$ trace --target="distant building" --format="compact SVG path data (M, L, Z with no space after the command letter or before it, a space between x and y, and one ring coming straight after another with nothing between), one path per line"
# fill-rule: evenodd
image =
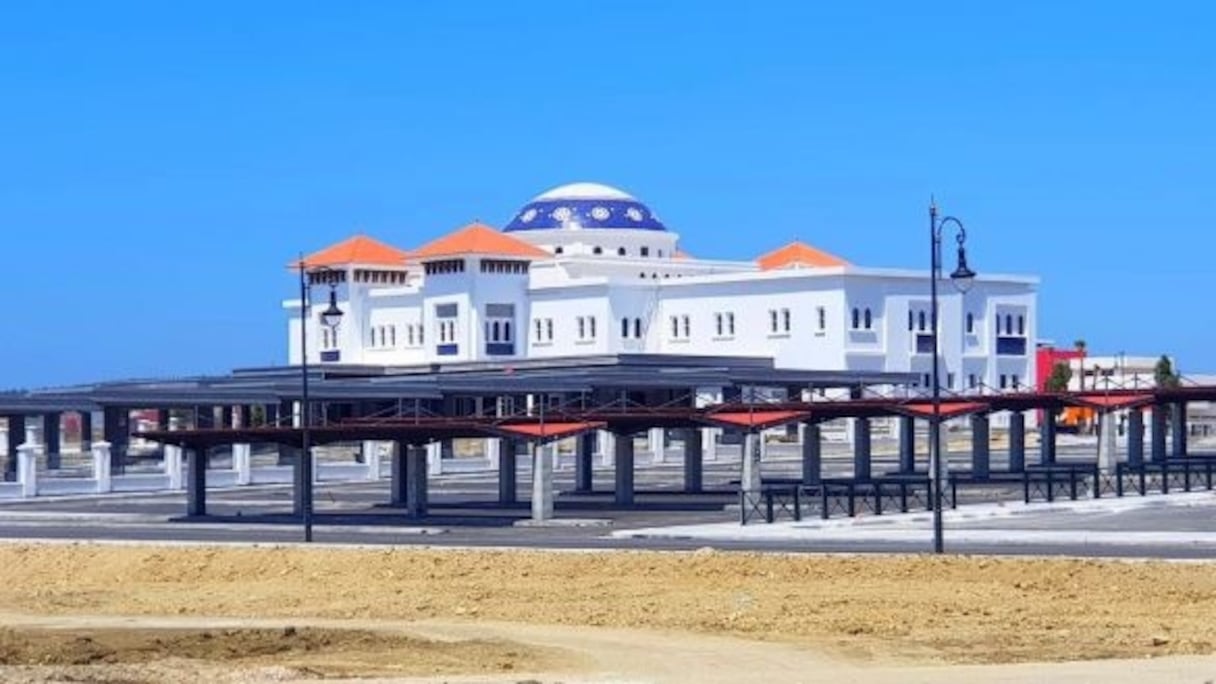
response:
M739 262L697 259L680 249L680 239L647 205L619 190L599 184L577 183L545 192L527 203L499 230L477 222L417 248L401 249L358 235L305 258L311 273L315 303L307 330L311 363L396 366L637 353L771 357L779 368L913 372L921 389L929 385L932 366L931 311L925 269L864 268L799 241ZM1011 390L1036 386L1037 277L983 273L965 295L944 282L941 292L942 386L947 393ZM283 302L290 318L287 332L290 363L300 362L300 302ZM318 321L331 285L345 315L336 331L325 328Z

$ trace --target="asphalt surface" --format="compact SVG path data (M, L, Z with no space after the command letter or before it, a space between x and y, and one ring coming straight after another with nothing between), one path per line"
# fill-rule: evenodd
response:
M408 518L402 510L388 506L390 484L386 481L317 485L314 542L330 544L371 544L574 549L649 549L684 550L711 547L723 550L824 553L928 553L931 549L931 528L925 524L923 541L812 539L756 541L613 537L611 531L739 521L739 513L732 483L738 478L739 464L723 451L719 459L705 462L705 494L681 494L682 468L676 451L666 465L639 465L636 474L636 503L624 508L613 504L611 468L596 468L593 494L574 494L573 469L567 460L557 474L556 525L540 527L518 526L530 517L528 459L521 459L518 486L519 503L505 506L497 502L497 475L492 472L432 476L428 516ZM128 494L0 502L0 538L80 540L254 543L292 543L302 541L302 524L291 512L291 491L289 486L259 486L208 491L208 517L186 519L184 493ZM1143 532L1216 532L1216 506L1200 509L1162 505L1122 512L1068 513L1036 509L1033 503L1019 516L962 523L967 529L1071 530L1123 530ZM947 550L955 553L1216 559L1216 547L1179 541L1113 545L1052 542L1012 545L996 542L952 544L946 530ZM763 467L766 478L798 478L800 465L794 447L776 447ZM1021 486L964 489L961 508L975 502L1010 501L1021 507ZM826 476L850 474L851 456L828 452L824 461ZM875 445L874 473L895 469L894 456ZM1092 447L1062 448L1060 459L1092 459ZM966 467L968 454L953 453L950 460L958 467ZM1002 468L1002 453L994 449L993 468Z

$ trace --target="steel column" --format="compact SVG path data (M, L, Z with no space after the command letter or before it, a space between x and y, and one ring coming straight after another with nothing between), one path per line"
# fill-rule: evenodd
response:
M819 485L822 477L822 433L820 423L805 423L803 431L803 441L801 446L802 466L802 484L807 485Z
M1127 455L1128 463L1134 465L1143 465L1145 452L1144 435L1145 428L1143 410L1137 408L1131 410L1128 415L1127 434Z
M206 448L196 447L189 451L188 460L187 505L187 515L191 517L203 516L207 515L206 492L206 473L208 456Z
M593 489L593 457L596 441L596 434L592 432L587 432L579 435L576 439L575 472L575 491L579 493L590 493Z
M1166 407L1163 405L1153 405L1151 413L1152 428L1151 443L1151 458L1153 463L1160 463L1166 461L1166 444L1167 422Z
M614 500L617 505L632 505L634 501L634 440L632 434L617 434L613 441L615 445L614 456Z
M859 417L854 420L854 455L853 478L859 481L869 481L872 476L871 423L869 418Z
M683 460L684 480L684 492L689 493L698 493L703 491L703 449L702 432L700 428L686 428L684 432L683 444L684 448Z
M510 438L503 438L501 443L498 468L498 488L500 504L513 504L517 502L517 460L519 446L517 440Z
M989 417L984 414L975 414L971 416L972 439L972 476L977 479L988 479L990 472L990 428Z
M910 416L900 416L899 421L899 472L906 474L915 472L916 450L916 444L915 419Z
M1012 473L1022 473L1025 469L1025 439L1026 433L1025 414L1019 410L1011 413L1008 431L1008 470Z

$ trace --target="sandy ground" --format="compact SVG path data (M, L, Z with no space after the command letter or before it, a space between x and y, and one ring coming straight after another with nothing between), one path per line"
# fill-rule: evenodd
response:
M0 680L7 681L278 681L374 676L396 681L611 682L867 681L1216 681L1216 564L1076 560L901 557L836 557L720 553L572 552L264 547L3 544L0 552Z

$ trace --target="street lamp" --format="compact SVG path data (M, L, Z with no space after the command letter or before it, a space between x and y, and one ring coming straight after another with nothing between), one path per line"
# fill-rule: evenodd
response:
M944 553L943 528L943 479L946 469L941 447L941 404L938 281L942 276L942 230L948 225L953 225L957 231L957 265L950 277L955 288L962 293L970 291L977 274L968 267L965 253L966 231L961 221L951 216L939 217L935 202L931 202L929 211L931 244L931 330L933 349L932 384L932 402L930 470L933 483L933 533L934 553Z
M321 274L335 274L340 272L323 266L309 271L302 255L298 263L301 315L300 338L301 366L301 451L296 464L296 476L301 497L300 505L305 542L312 542L312 524L313 510L311 437L310 430L312 414L309 392L308 351L307 347L309 315L311 304L311 289L310 276ZM343 313L337 306L335 282L330 278L329 306L320 314L320 322L332 331L340 324Z

